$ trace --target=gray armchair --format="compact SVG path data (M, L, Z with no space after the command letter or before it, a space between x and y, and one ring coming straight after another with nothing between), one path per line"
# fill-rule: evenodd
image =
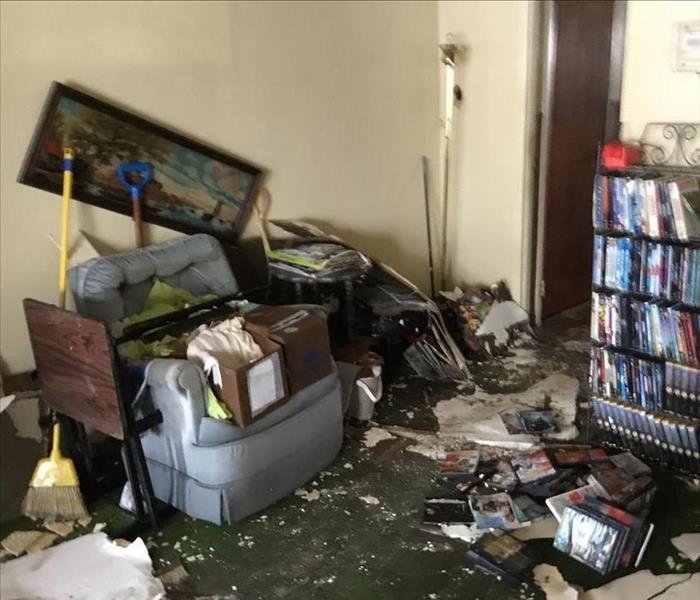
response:
M263 509L307 482L336 457L342 442L342 416L340 385L336 373L332 374L296 394L284 405L246 428L208 417L205 408L207 392L205 375L197 365L187 360L155 359L146 368L145 379L149 392L147 400L163 413L163 423L142 435L142 443L156 497L191 516L219 524L238 520ZM205 293L230 294L238 290L238 286L219 244L212 236L200 234L117 255L93 259L69 270L69 280L79 313L111 323L140 311L156 278L200 295Z

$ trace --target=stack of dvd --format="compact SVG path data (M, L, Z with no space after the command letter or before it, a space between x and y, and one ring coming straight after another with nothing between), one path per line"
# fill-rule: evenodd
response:
M591 338L604 344L633 349L661 358L668 359L691 366L699 366L700 350L698 344L700 340L700 314L640 301L617 295L609 295L592 292Z
M663 406L664 382L664 366L662 362L646 360L605 348L593 347L591 351L590 380L590 388L592 395L616 398L627 404L632 404L648 410L655 411L662 410Z
M554 547L602 574L608 574L620 568L639 565L654 528L642 519L602 501L591 498L587 498L580 503L565 508L557 531L554 538Z
M593 221L595 229L616 231L656 238L686 241L700 238L700 198L698 177L687 177L675 179L613 177L598 175L595 181L593 200Z
M658 414L608 398L592 397L591 402L592 417L596 426L602 434L606 443L622 448L687 472L700 473L700 420L672 415Z
M664 408L677 414L696 418L700 418L700 370L683 365L667 362L665 366L665 385Z
M646 295L678 303L695 306L700 306L700 249L660 243L624 237L610 237L594 235L593 282L594 286L604 286L610 289Z

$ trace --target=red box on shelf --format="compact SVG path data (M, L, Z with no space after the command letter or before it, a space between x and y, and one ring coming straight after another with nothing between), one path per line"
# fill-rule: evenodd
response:
M627 167L640 164L642 159L642 151L640 147L635 145L626 144L617 140L605 144L602 151L602 163L605 168L612 169L623 169Z

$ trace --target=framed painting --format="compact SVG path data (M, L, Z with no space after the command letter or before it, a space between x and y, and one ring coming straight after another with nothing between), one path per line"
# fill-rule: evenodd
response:
M143 189L141 197L143 220L188 233L209 233L226 242L235 243L256 197L264 174L261 168L196 141L61 83L53 82L18 178L18 182L61 195L62 191L62 157L64 147L71 147L75 153L73 195L77 200L130 216L133 209L128 192L117 179L117 167L124 162L140 161L152 163L154 170L153 180Z

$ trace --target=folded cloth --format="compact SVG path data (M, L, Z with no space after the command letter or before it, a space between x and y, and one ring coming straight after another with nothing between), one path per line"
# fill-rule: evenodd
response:
M188 343L187 350L187 358L195 362L201 366L207 376L211 376L215 385L222 387L220 365L235 369L263 357L264 353L248 332L243 329L244 319L240 317L235 317L218 323L214 326L201 328L197 336Z

